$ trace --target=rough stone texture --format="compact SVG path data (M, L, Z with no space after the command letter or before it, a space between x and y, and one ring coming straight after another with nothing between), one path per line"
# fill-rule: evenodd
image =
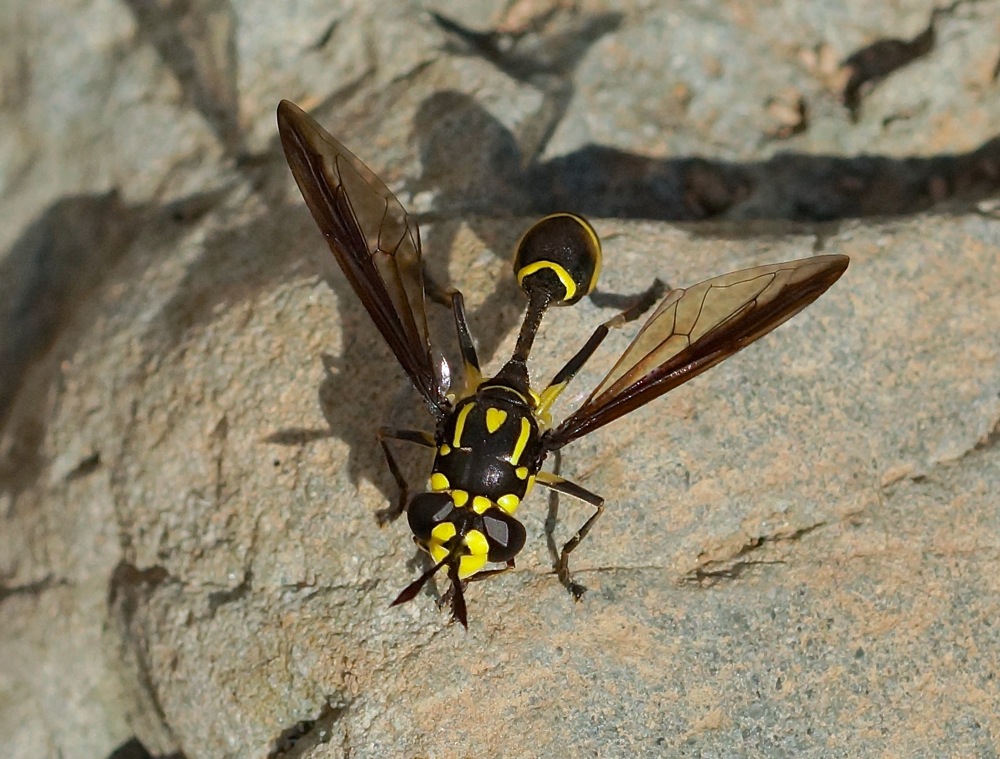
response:
M1000 710L1000 509L1000 283L998 5L968 0L932 17L930 3L694 2L685 4L494 2L417 5L82 0L74 5L9 2L1 7L0 143L0 741L9 757L189 756L997 756ZM373 515L396 495L373 434L380 423L429 427L416 397L330 259L291 181L276 142L272 108L284 96L307 106L420 214L429 269L465 290L481 354L494 368L510 349L522 307L506 256L535 214L564 207L590 214L605 241L604 291L634 293L658 275L679 286L744 265L837 251L853 257L845 278L817 304L756 346L661 401L567 448L560 471L608 498L608 512L572 558L589 594L576 605L552 575L544 492L522 508L530 539L515 571L469 588L470 631L451 625L427 592L399 610L385 607L422 567L402 521L380 530ZM609 312L588 301L547 318L533 360L537 376L548 377ZM909 60L861 93L853 113L840 100L851 74L839 61L879 59L887 46ZM614 335L559 408L565 413L593 385L628 335ZM589 512L561 498L555 540L564 540ZM450 346L448 313L435 309L432 328ZM427 463L416 454L405 461L416 482ZM925 52L916 44L933 20L935 43Z

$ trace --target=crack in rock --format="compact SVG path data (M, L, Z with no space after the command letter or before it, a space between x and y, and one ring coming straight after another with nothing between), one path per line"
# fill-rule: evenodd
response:
M783 560L753 559L744 558L754 551L771 544L795 541L826 525L827 521L820 521L813 524L798 528L790 532L777 532L769 535L751 536L733 553L728 557L710 560L686 573L682 581L683 583L703 587L711 587L724 580L735 580L752 567L763 565L784 564Z

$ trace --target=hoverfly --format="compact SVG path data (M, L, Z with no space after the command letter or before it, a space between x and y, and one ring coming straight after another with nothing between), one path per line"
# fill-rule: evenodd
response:
M604 498L541 468L548 454L638 408L705 371L766 334L813 302L843 274L850 259L841 255L824 255L724 274L686 289L670 289L614 366L579 408L555 426L550 417L551 406L612 329L638 318L659 295L654 295L598 326L590 338L539 393L530 384L526 361L547 308L574 304L593 290L601 267L600 238L586 220L571 213L552 213L530 227L516 247L512 269L529 302L512 356L494 376L483 376L467 322L463 296L457 289L438 294L452 309L463 367L457 387L452 388L432 356L425 310L425 290L418 225L378 177L296 105L282 100L276 113L284 153L303 197L350 284L437 422L435 432L381 428L379 438L389 469L401 492L392 516L406 512L415 543L430 555L433 565L399 594L392 606L411 600L437 571L447 571L452 617L467 627L465 584L513 568L527 535L514 513L536 483L591 504L595 511L561 549L555 573L578 601L585 589L572 581L567 560L604 511ZM409 497L406 483L386 441L396 439L436 450L428 490Z

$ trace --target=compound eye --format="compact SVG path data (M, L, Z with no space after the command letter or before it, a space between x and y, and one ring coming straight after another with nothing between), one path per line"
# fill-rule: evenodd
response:
M518 245L514 259L514 271L521 287L530 296L533 291L549 292L553 305L569 305L575 303L591 292L599 275L601 263L601 249L598 236L588 222L581 217L566 212L545 216L527 231Z
M488 558L489 562L505 562L515 557L524 546L526 538L526 531L521 523L500 509L491 507L482 517L483 528L486 534L489 547Z
M448 521L455 507L450 495L442 492L425 492L412 497L407 509L407 518L410 528L415 536L424 544L430 541L432 531L437 525Z

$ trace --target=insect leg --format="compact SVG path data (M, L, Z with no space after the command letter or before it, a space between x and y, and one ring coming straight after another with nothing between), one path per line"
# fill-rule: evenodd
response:
M512 559L507 561L504 567L482 570L460 582L464 589L469 583L481 581L489 577L504 573L515 568L515 561ZM451 586L443 593L437 602L439 609L451 602L455 587Z
M514 559L511 559L506 562L505 567L482 570L466 579L465 583L480 581L488 577L504 573L515 568L515 564Z
M463 364L465 387L465 392L473 392L482 380L482 374L475 346L469 330L464 303L464 297L460 291L452 289L449 293L456 326L456 330Z
M557 575L562 583L572 594L576 600L580 600L587 588L573 581L568 567L568 556L580 543L584 539L604 510L604 498L568 480L548 472L538 472L537 477L537 482L557 492L572 496L589 504L594 507L595 511L562 548L556 568Z
M438 608L442 608L451 603L453 611L453 617L467 627L467 621L465 617L465 606L463 594L465 588L469 583L479 581L508 571L515 568L514 559L507 561L505 566L501 568L482 570L464 580L453 579L447 591L441 595L437 602Z
M478 386L482 379L482 375L476 349L468 325L464 302L464 297L461 292L454 288L443 288L425 274L425 290L429 298L450 308L453 312L460 351L463 362L463 370L466 392L471 392Z
M398 518L404 512L408 499L408 485L388 445L387 440L398 440L412 443L426 447L433 448L437 445L432 434L421 431L383 427L378 430L377 435L389 469L399 489L399 496L397 502L392 506L378 512L377 517L379 524L384 525Z
M636 297L635 301L630 307L598 326L584 345L555 376L540 396L538 414L544 418L548 415L552 405L573 378L585 364L604 340L613 328L619 328L629 322L633 321L650 309L664 294L667 286L657 278L648 289Z

